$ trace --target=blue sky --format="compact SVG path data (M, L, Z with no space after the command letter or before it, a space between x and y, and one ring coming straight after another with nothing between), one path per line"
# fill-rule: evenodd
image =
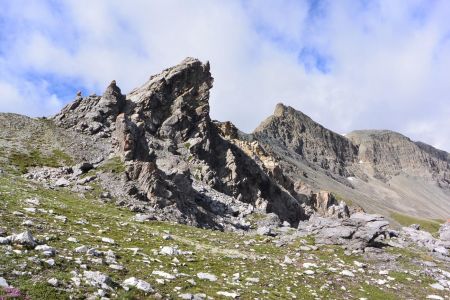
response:
M110 81L115 79L125 93L142 84L152 75L191 56L210 61L215 82L211 95L211 112L213 119L230 120L249 133L266 117L272 113L276 103L282 102L304 112L322 124L340 133L345 133L355 129L390 129L450 151L450 1L417 0L291 1L186 0L174 1L64 0L0 1L0 110L36 116L53 114L74 97L77 91L101 94Z

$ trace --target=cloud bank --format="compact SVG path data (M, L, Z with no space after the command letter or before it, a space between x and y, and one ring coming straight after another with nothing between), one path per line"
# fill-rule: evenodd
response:
M0 110L36 116L53 114L74 97L76 91L101 94L111 80L115 79L124 92L143 84L149 76L177 63L188 55L210 61L215 82L211 95L211 114L214 119L233 121L240 129L250 132L266 117L272 113L276 103L282 102L302 111L332 130L343 133L356 129L391 129L446 150L450 150L450 29L450 2L426 0L346 1L212 1L208 0L162 1L135 0L131 1L106 0L28 1L15 0L3 3L0 15Z

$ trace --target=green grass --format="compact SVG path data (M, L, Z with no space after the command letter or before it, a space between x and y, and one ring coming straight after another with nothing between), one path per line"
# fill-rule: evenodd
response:
M125 165L120 158L121 157L113 157L105 162L100 166L98 168L99 171L103 171L115 173L119 174L125 172Z
M354 202L350 199L346 198L339 194L334 192L330 193L335 197L335 199L339 202L343 201L348 206L353 206Z
M391 212L390 216L396 221L400 224L404 226L409 226L413 224L419 224L422 230L428 231L429 232L433 234L437 233L441 225L444 221L440 220L434 220L424 219L418 218L403 214L395 212Z
M73 164L73 159L69 155L58 149L53 149L51 153L43 153L37 149L31 149L28 153L20 152L15 151L10 153L8 158L11 164L16 167L17 171L21 174L25 174L30 167L38 167L42 166L55 167L65 166Z

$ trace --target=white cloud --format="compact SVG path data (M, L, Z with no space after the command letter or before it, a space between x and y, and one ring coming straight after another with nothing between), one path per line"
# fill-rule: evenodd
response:
M146 81L149 76L190 56L210 61L215 82L211 99L212 117L221 120L230 120L246 131L250 131L271 113L276 103L282 101L306 113L324 125L338 132L369 128L387 128L407 134L413 139L423 141L450 150L448 115L450 91L448 76L450 68L450 3L446 1L338 1L285 1L274 3L255 1L105 1L70 0L54 8L54 2L39 1L41 5L30 5L24 10L19 9L26 4L12 0L4 10L7 21L7 30L0 30L0 38L8 41L8 47L0 46L0 110L13 109L12 103L16 103L14 111L29 114L53 113L60 104L60 95L52 89L53 82L46 79L49 75L55 80L66 80L83 88L99 93L114 78L124 92L128 91ZM306 70L298 57L304 47L315 51L328 61L330 71L324 74L318 70Z

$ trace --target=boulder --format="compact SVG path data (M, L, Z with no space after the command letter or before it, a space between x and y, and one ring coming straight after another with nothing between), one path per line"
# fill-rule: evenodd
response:
M447 223L442 224L439 230L439 238L444 241L449 241L450 243L450 221L446 222Z

